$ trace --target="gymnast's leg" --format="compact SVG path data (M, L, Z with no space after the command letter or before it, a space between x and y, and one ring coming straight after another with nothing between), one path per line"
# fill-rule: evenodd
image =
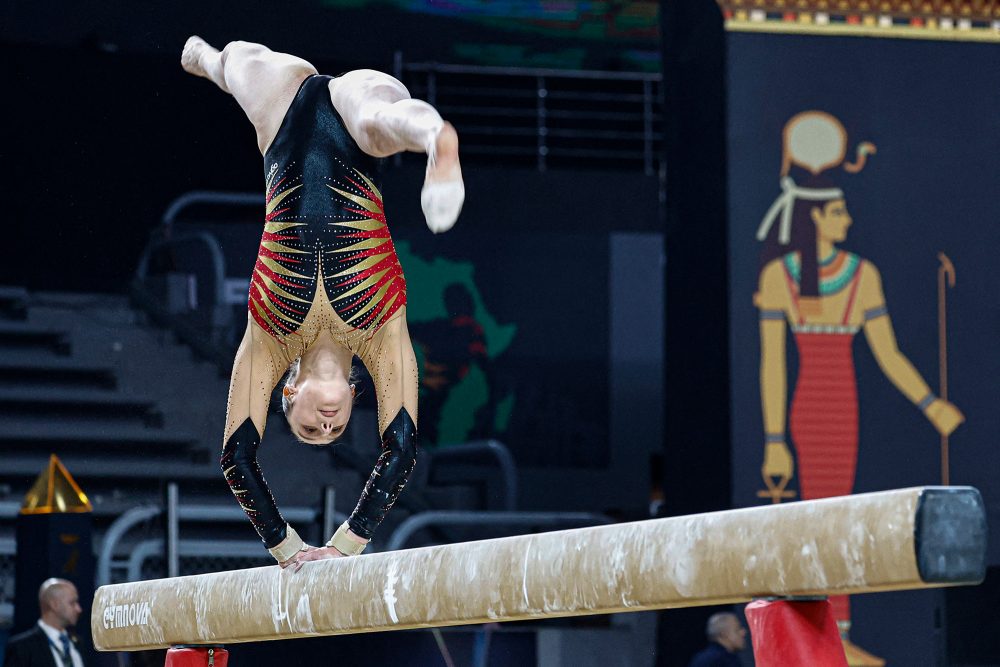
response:
M377 157L383 157L405 151L422 152L428 155L427 169L421 196L421 204L429 228L436 233L448 230L456 221L464 200L464 188L458 154L458 137L452 125L444 121L433 107L424 101L412 99L404 85L389 75L372 70L355 70L335 79L330 83L331 99L352 137L364 152Z
M232 94L256 129L259 149L264 153L274 137L287 110L294 98L303 79L317 73L315 67L307 61L292 55L272 51L263 45L241 41L229 42L221 52L196 35L186 41L181 58L182 67L191 74L209 79L226 92Z

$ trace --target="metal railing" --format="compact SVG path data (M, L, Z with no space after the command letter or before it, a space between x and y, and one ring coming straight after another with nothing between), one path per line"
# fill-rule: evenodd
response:
M259 193L198 190L184 193L172 200L163 214L160 225L152 234L139 259L131 292L133 301L155 321L173 331L180 339L203 357L215 363L224 371L232 361L223 351L229 348L228 342L238 333L234 328L243 324L237 322L232 308L234 302L230 295L229 285L232 280L227 275L227 264L218 239L211 233L204 231L179 231L178 223L181 213L195 206L240 207L259 209L263 206L263 195ZM207 251L208 262L199 269L200 279L210 281L211 303L200 310L190 306L191 313L181 314L170 311L167 299L157 293L151 282L151 263L159 252L174 252L184 244L193 244ZM245 303L246 293L242 289L239 299Z
M197 190L185 193L173 200L163 214L162 221L163 228L168 229L174 225L181 211L194 205L205 204L216 206L244 206L262 209L265 202L263 191L254 193L206 190Z
M179 540L176 553L178 557L193 558L226 558L259 559L266 562L273 562L270 556L262 547L260 541ZM163 556L166 545L163 539L153 538L138 542L130 551L125 568L127 581L139 581L143 579L143 567L149 559ZM179 576L179 569L177 574L169 574L166 576Z
M501 504L506 511L515 511L518 497L518 482L516 465L510 450L502 443L496 440L484 440L438 448L430 451L426 465L422 466L422 481L425 485L432 475L434 464L441 462L455 463L462 462L477 464L493 461L497 464L503 483L503 496Z
M185 540L180 537L180 522L245 523L245 514L239 507L195 504L185 505L180 503L176 483L168 483L165 506L148 505L130 509L112 523L105 535L98 555L97 570L97 586L112 583L114 569L125 570L130 580L141 568L146 559L156 556L165 557L167 576L177 576L180 572L180 557L185 556L218 557L243 557L262 556L266 553L259 541L205 540ZM331 486L324 490L324 500L322 510L305 507L282 508L282 516L289 521L301 525L314 524L322 518L324 535L330 526L346 520L346 515L333 510L334 492ZM164 537L140 541L125 557L116 559L115 555L128 533L137 527L165 515Z
M405 62L401 53L395 53L394 75L405 83L413 97L426 100L460 131L463 155L519 159L543 172L553 165L640 168L646 175L654 175L659 168L662 137L660 104L662 75L653 73L565 70L543 68L489 67Z
M163 512L161 507L149 505L130 509L112 523L105 535L98 555L97 566L97 587L112 583L111 573L113 566L122 564L112 558L120 541L130 530L158 516Z

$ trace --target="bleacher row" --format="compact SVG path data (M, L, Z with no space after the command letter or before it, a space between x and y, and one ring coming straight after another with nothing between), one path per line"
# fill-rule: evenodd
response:
M188 428L177 428L164 418L169 401L163 386L167 378L159 376L142 392L140 379L126 376L143 372L135 366L155 355L161 363L183 358L190 367L189 356L175 346L164 345L161 337L135 326L138 319L121 297L84 295L32 295L20 288L0 289L0 447L4 452L0 483L5 496L16 496L42 470L50 452L57 453L95 501L95 516L118 514L119 504L132 502L148 490L149 481L171 476L200 479L218 474L214 466L209 466L209 445L201 439L194 420ZM193 371L212 372L198 364L178 374L177 380Z
M140 318L128 307L124 297L71 294L32 294L23 288L0 287L0 510L0 603L13 601L14 521L23 496L38 475L45 469L50 453L56 453L91 499L97 541L113 520L133 506L159 501L164 481L174 478L189 486L219 477L218 469L210 457L211 446L199 427L209 415L187 413L187 425L166 417L174 403L169 386L201 375L201 380L224 390L224 382L207 365L194 362L186 351L169 343L161 333L139 327ZM144 391L140 363L154 357L152 367L170 364L176 371L166 378L160 372Z

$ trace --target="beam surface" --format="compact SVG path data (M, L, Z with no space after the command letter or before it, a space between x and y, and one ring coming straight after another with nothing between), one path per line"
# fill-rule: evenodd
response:
M104 586L97 591L92 608L94 643L99 650L140 650L180 644L223 644L277 639L742 602L765 596L805 596L897 590L980 582L985 575L986 519L979 491L968 487L925 487L538 534L310 562L298 574L275 566Z

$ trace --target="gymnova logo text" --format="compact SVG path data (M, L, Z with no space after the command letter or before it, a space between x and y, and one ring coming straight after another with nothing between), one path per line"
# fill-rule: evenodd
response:
M105 629L112 629L129 627L139 625L147 625L151 612L151 608L149 602L140 602L124 605L114 605L104 608L103 615L103 625Z

